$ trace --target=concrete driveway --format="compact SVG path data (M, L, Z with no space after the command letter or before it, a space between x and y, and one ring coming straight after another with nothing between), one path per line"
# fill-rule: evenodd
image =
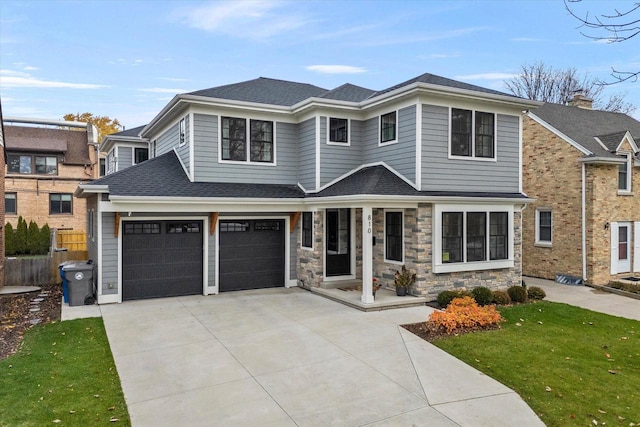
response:
M134 426L188 425L193 426L364 426L544 426L519 396L506 387L404 330L397 325L425 320L432 308L419 307L364 313L296 288L227 293L215 296L198 296L148 300L100 306L132 421Z

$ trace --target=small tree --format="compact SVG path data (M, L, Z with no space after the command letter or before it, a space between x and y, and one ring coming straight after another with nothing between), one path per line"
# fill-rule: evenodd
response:
M41 229L39 234L39 247L38 254L47 254L49 250L50 246L50 240L51 234L50 227L46 223Z
M16 239L15 250L15 254L19 255L27 253L27 249L28 229L26 221L19 215L17 227L15 235Z
M16 254L16 235L15 231L10 223L5 224L5 253L8 257Z
M27 253L33 255L39 254L40 238L40 231L38 226L32 219L29 223L27 234Z

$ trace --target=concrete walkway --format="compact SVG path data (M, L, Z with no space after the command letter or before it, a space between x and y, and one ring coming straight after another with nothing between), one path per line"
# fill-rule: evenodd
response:
M631 319L640 320L640 300L626 297L599 290L586 286L577 286L560 284L550 280L528 277L523 278L527 286L538 286L545 290L547 295L546 300L556 302L564 303L598 312Z
M403 329L397 325L425 320L433 310L425 306L375 312L361 312L300 289L279 289L228 293L214 296L195 296L149 300L99 306L134 426L202 425L259 426L543 426L542 422L515 392Z

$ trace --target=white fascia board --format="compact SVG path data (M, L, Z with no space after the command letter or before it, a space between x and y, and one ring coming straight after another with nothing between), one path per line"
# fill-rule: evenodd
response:
M636 154L639 150L640 151L637 144L633 138L629 131L627 131L621 140L619 144L616 149L616 151L619 151L625 139L627 139L632 147L632 148Z
M47 119L27 118L6 116L2 118L5 124L13 123L34 124L50 125L71 127L80 128L87 128L87 123L83 122L60 120Z
M599 139L601 138L595 137L594 138L596 141L604 150L609 151L608 147Z
M593 153L557 129L549 124L548 123L531 112L529 112L528 116L539 124L566 141L568 143L581 152L586 155L591 155Z
M358 205L363 204L374 205L378 205L386 207L390 204L394 206L404 203L412 205L406 207L414 207L419 203L467 203L502 204L508 204L519 205L532 203L536 199L524 198L504 198L494 197L490 198L482 197L444 196L425 196L361 195L346 195L344 196L334 196L328 197L308 198L304 200L304 205L318 205L327 204L333 206L337 204L345 204Z
M332 180L318 189L314 191L307 191L308 194L314 194L319 192L356 173L364 168L378 166L383 166L399 178L411 186L412 188L417 189L416 184L412 182L405 177L394 169L388 165L384 161L380 161L361 165Z
M98 194L109 193L108 185L98 185L84 184L80 184L74 192L74 197L87 197L93 194Z
M103 211L162 212L260 212L290 212L304 210L303 199L298 198L292 199L263 199L231 198L210 198L186 197L182 198L156 197L111 196L109 202L104 202Z
M165 106L141 131L139 135L143 137L147 136L150 131L155 127L158 122L178 105L181 99L181 95L175 95Z
M627 159L620 158L606 157L588 157L579 159L579 162L590 164L622 164L627 162Z

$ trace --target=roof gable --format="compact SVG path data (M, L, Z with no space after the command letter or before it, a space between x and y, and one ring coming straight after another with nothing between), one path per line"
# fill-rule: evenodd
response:
M88 136L86 129L78 130L72 130L55 128L4 125L4 138L7 151L40 152L64 153L64 164L77 165L86 165L92 163L89 154Z
M321 98L355 102L360 102L366 99L376 92L373 90L347 83L327 92L320 96Z

